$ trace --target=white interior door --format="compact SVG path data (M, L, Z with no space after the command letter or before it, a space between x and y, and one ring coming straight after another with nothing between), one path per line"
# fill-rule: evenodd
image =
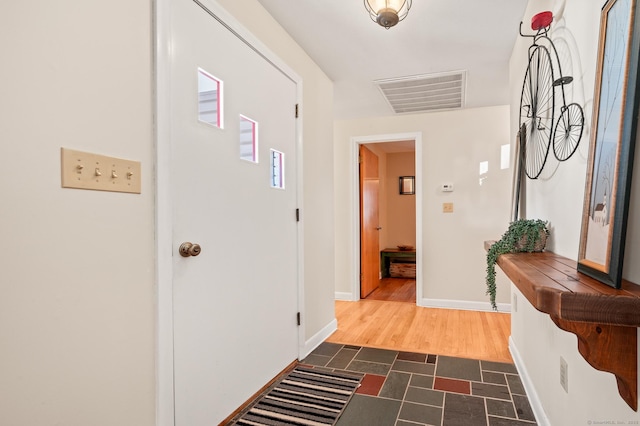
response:
M298 353L298 334L296 316L298 310L296 192L296 84L193 0L174 0L171 7L171 169L173 216L173 247L175 424L179 426L213 425L224 419L296 358ZM199 68L222 82L222 128L199 121L198 82ZM240 158L240 125L241 115L257 122L257 162ZM284 189L272 188L271 148L283 154ZM202 246L198 257L181 257L177 248L186 241Z

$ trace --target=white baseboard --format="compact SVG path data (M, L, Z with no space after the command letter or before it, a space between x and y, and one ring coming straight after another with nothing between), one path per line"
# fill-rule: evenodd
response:
M335 300L353 301L353 294L349 292L335 292Z
M490 302L479 302L459 300L433 299L428 299L424 298L419 301L418 306L425 307L453 309L479 311L493 311ZM511 312L511 304L499 303L497 306L499 312Z
M550 426L549 420L545 412L539 397L520 354L516 347L514 342L510 336L509 341L509 349L522 382L538 425L543 426Z
M305 358L316 348L330 336L334 332L337 330L337 319L334 319L322 329L308 340L305 342L304 347L301 348L301 352L298 360L302 360Z

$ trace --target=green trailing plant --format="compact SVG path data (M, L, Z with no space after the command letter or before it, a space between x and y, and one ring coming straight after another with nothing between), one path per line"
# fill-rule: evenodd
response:
M502 235L501 239L495 242L487 251L487 270L486 281L487 289L486 294L490 296L491 307L497 311L496 298L496 272L495 267L499 256L506 253L523 252L538 252L544 249L549 232L547 225L548 221L543 221L539 219L520 219L512 222L506 232Z

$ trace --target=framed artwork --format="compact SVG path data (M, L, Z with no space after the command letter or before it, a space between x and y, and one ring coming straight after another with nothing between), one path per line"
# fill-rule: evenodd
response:
M415 176L399 176L399 195L411 195L415 194Z
M640 50L640 21L636 9L636 0L607 0L602 9L601 16L591 139L578 262L578 270L614 288L621 288L627 218L638 115L638 73Z

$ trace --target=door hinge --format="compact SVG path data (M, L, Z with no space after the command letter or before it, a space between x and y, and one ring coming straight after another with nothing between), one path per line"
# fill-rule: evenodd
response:
M301 313L299 312L297 312L297 325L300 326L301 324Z
M359 164L362 163L362 155L358 155L358 162Z
M298 208L296 208L296 222L299 222L300 220L300 209Z
M295 106L295 118L298 118L299 116L299 106L297 103Z

